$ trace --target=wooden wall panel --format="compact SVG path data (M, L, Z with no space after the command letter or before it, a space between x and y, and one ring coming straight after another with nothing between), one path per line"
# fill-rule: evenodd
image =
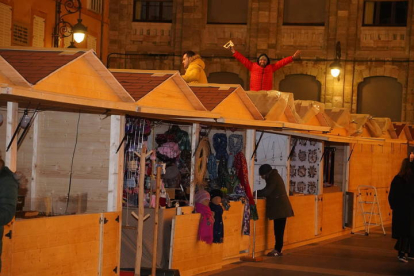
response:
M74 275L97 275L98 271L99 247L100 240L99 229L99 222L100 214L66 216L17 221L13 227L12 252L12 264L11 275L15 276L38 275Z
M242 227L243 209L244 205L240 202L232 202L229 211L224 211L223 215L224 231L223 254L223 259L233 258L239 255L242 236Z
M11 272L12 258L12 240L7 236L9 233L13 228L14 220L12 222L4 226L4 230L2 240L1 264L1 271L0 275L5 276L12 276Z
M173 249L173 258L170 260L172 269L180 269L180 275L192 275L210 270L218 269L222 267L223 251L223 244L213 244L209 245L204 242L198 241L198 227L200 218L200 214L189 214L175 217L174 235L172 243Z
M343 230L343 195L342 191L337 193L325 193L323 196L323 206L322 229L322 235L327 235L340 232Z
M372 166L372 146L368 144L355 144L351 146L351 151L353 147L352 155L350 161L349 190L350 191L355 191L359 185L372 185L372 176L371 172Z
M80 114L79 131L73 165L72 183L71 194L88 193L88 212L101 212L106 211L107 205L107 198L109 166L110 123L110 119L103 120L99 115L85 114ZM43 112L39 124L38 168L37 187L37 197L42 197L51 196L55 198L66 195L68 190L70 172L72 157L76 140L77 125L79 114L75 113L57 112Z
M148 106L160 108L186 110L191 111L195 110L195 109L190 101L177 85L172 78L164 82L142 98L136 103L141 106Z
M115 268L120 268L120 230L121 212L114 212L112 213L105 213L104 215L108 222L104 226L103 248L102 273L103 276L111 276L116 275L114 271Z
M285 235L285 240L290 244L297 242L311 239L315 237L315 215L316 210L315 205L315 196L311 195L306 196L293 196L289 198L291 202L294 212L295 216L287 219L287 225L286 229L287 235Z
M226 98L217 106L211 111L222 114L223 118L232 118L243 119L254 120L253 116L252 115L240 98L237 94L238 93L232 93Z
M83 57L67 65L34 86L36 90L50 91L54 93L79 96L116 102L120 102L121 101L119 97L106 82L96 71ZM61 82L63 78L66 82ZM72 85L67 85L69 83Z

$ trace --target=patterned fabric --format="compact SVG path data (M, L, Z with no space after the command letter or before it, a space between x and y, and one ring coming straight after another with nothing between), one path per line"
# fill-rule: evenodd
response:
M243 228L243 233L248 236L250 232L250 225L249 218L254 220L258 220L259 216L257 213L256 204L255 204L249 182L249 174L248 174L246 158L243 153L244 152L240 152L235 156L234 165L236 169L236 173L245 192L247 197L248 201L244 207Z
M216 153L216 159L219 160L223 158L228 159L227 146L227 137L225 133L215 133L213 137L213 146Z
M196 212L201 214L198 233L198 239L207 243L208 244L212 244L213 240L213 230L214 220L212 211L211 211L209 206L204 205L200 203L196 203L195 206Z

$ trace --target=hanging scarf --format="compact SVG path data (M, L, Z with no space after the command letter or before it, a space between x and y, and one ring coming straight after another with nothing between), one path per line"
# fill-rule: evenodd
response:
M223 212L223 208L221 205L217 205L211 202L210 202L209 206L212 212L214 212L214 217L213 236L213 243L221 243L223 242L224 232L223 217L222 219Z
M234 157L238 152L242 151L243 143L243 136L239 134L231 134L228 139L229 156L227 164L227 166L229 170L233 168L234 161Z
M223 158L221 159L220 159L218 167L218 181L221 188L226 187L226 183L225 181L227 177L228 179L229 172L228 174L227 164L227 160Z
M207 243L207 244L211 244L213 241L213 229L214 221L213 214L209 207L204 205L200 203L195 203L195 206L196 212L200 213L201 215L199 226L198 235L198 239Z
M227 146L227 137L225 133L215 133L213 137L213 146L215 150L216 154L216 159L219 160L223 158L228 159Z
M214 180L218 178L217 165L216 159L214 155L215 154L210 154L208 158L207 167L208 172L209 174L209 178L210 180Z
M250 187L248 177L248 169L246 159L243 153L244 152L240 152L235 156L235 160L234 165L236 169L236 173L240 181L240 182L244 189L248 198L249 204L250 204L251 214L251 218L254 220L258 220L258 216L256 207L255 203Z

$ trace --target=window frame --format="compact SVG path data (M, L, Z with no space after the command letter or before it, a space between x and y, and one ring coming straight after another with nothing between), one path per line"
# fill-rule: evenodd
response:
M324 27L326 24L326 6L328 3L328 1L325 2L325 7L324 18L322 22L318 23L286 23L285 20L285 4L286 0L283 0L283 11L282 22L282 26L315 26Z
M362 27L407 27L409 18L409 10L410 2L407 0L364 0L363 3ZM394 23L396 22L389 24L385 24L375 23L380 21L379 11L377 15L375 12L377 4L381 2L391 2L392 4L392 10L394 10L395 11L396 7L396 3L399 2L406 2L407 4L407 9L406 20L405 25L400 25ZM374 2L374 22L373 24L365 24L366 6L367 1L368 2ZM395 21L396 16L396 12L391 14L392 21Z
M148 20L136 19L135 14L136 16L136 8L137 2L141 2L141 9L142 7L142 3L145 2L158 2L162 3L167 2L173 3L171 4L174 5L174 1L172 0L134 0L133 3L133 12L132 17L133 15L132 21L135 22L157 23L172 23L173 19L172 17L171 20ZM162 10L163 12L162 5L161 5L159 14L159 18L162 18ZM148 7L146 12L147 14L148 16Z

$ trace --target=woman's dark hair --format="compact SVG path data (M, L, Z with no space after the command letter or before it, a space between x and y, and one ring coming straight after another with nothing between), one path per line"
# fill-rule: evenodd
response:
M196 55L195 52L191 51L187 51L183 53L183 57L185 55L187 55L188 58L190 58Z
M260 54L258 58L257 57L257 61L258 65L259 63L260 58L264 56L265 58L266 56L267 60L266 66L270 64L270 58L265 54Z
M398 174L399 176L403 177L407 177L407 176L412 174L411 166L410 162L411 163L408 158L405 158L402 162L400 170Z
M260 176L265 175L271 171L272 169L272 167L268 164L264 164L260 166L259 169L259 174Z

